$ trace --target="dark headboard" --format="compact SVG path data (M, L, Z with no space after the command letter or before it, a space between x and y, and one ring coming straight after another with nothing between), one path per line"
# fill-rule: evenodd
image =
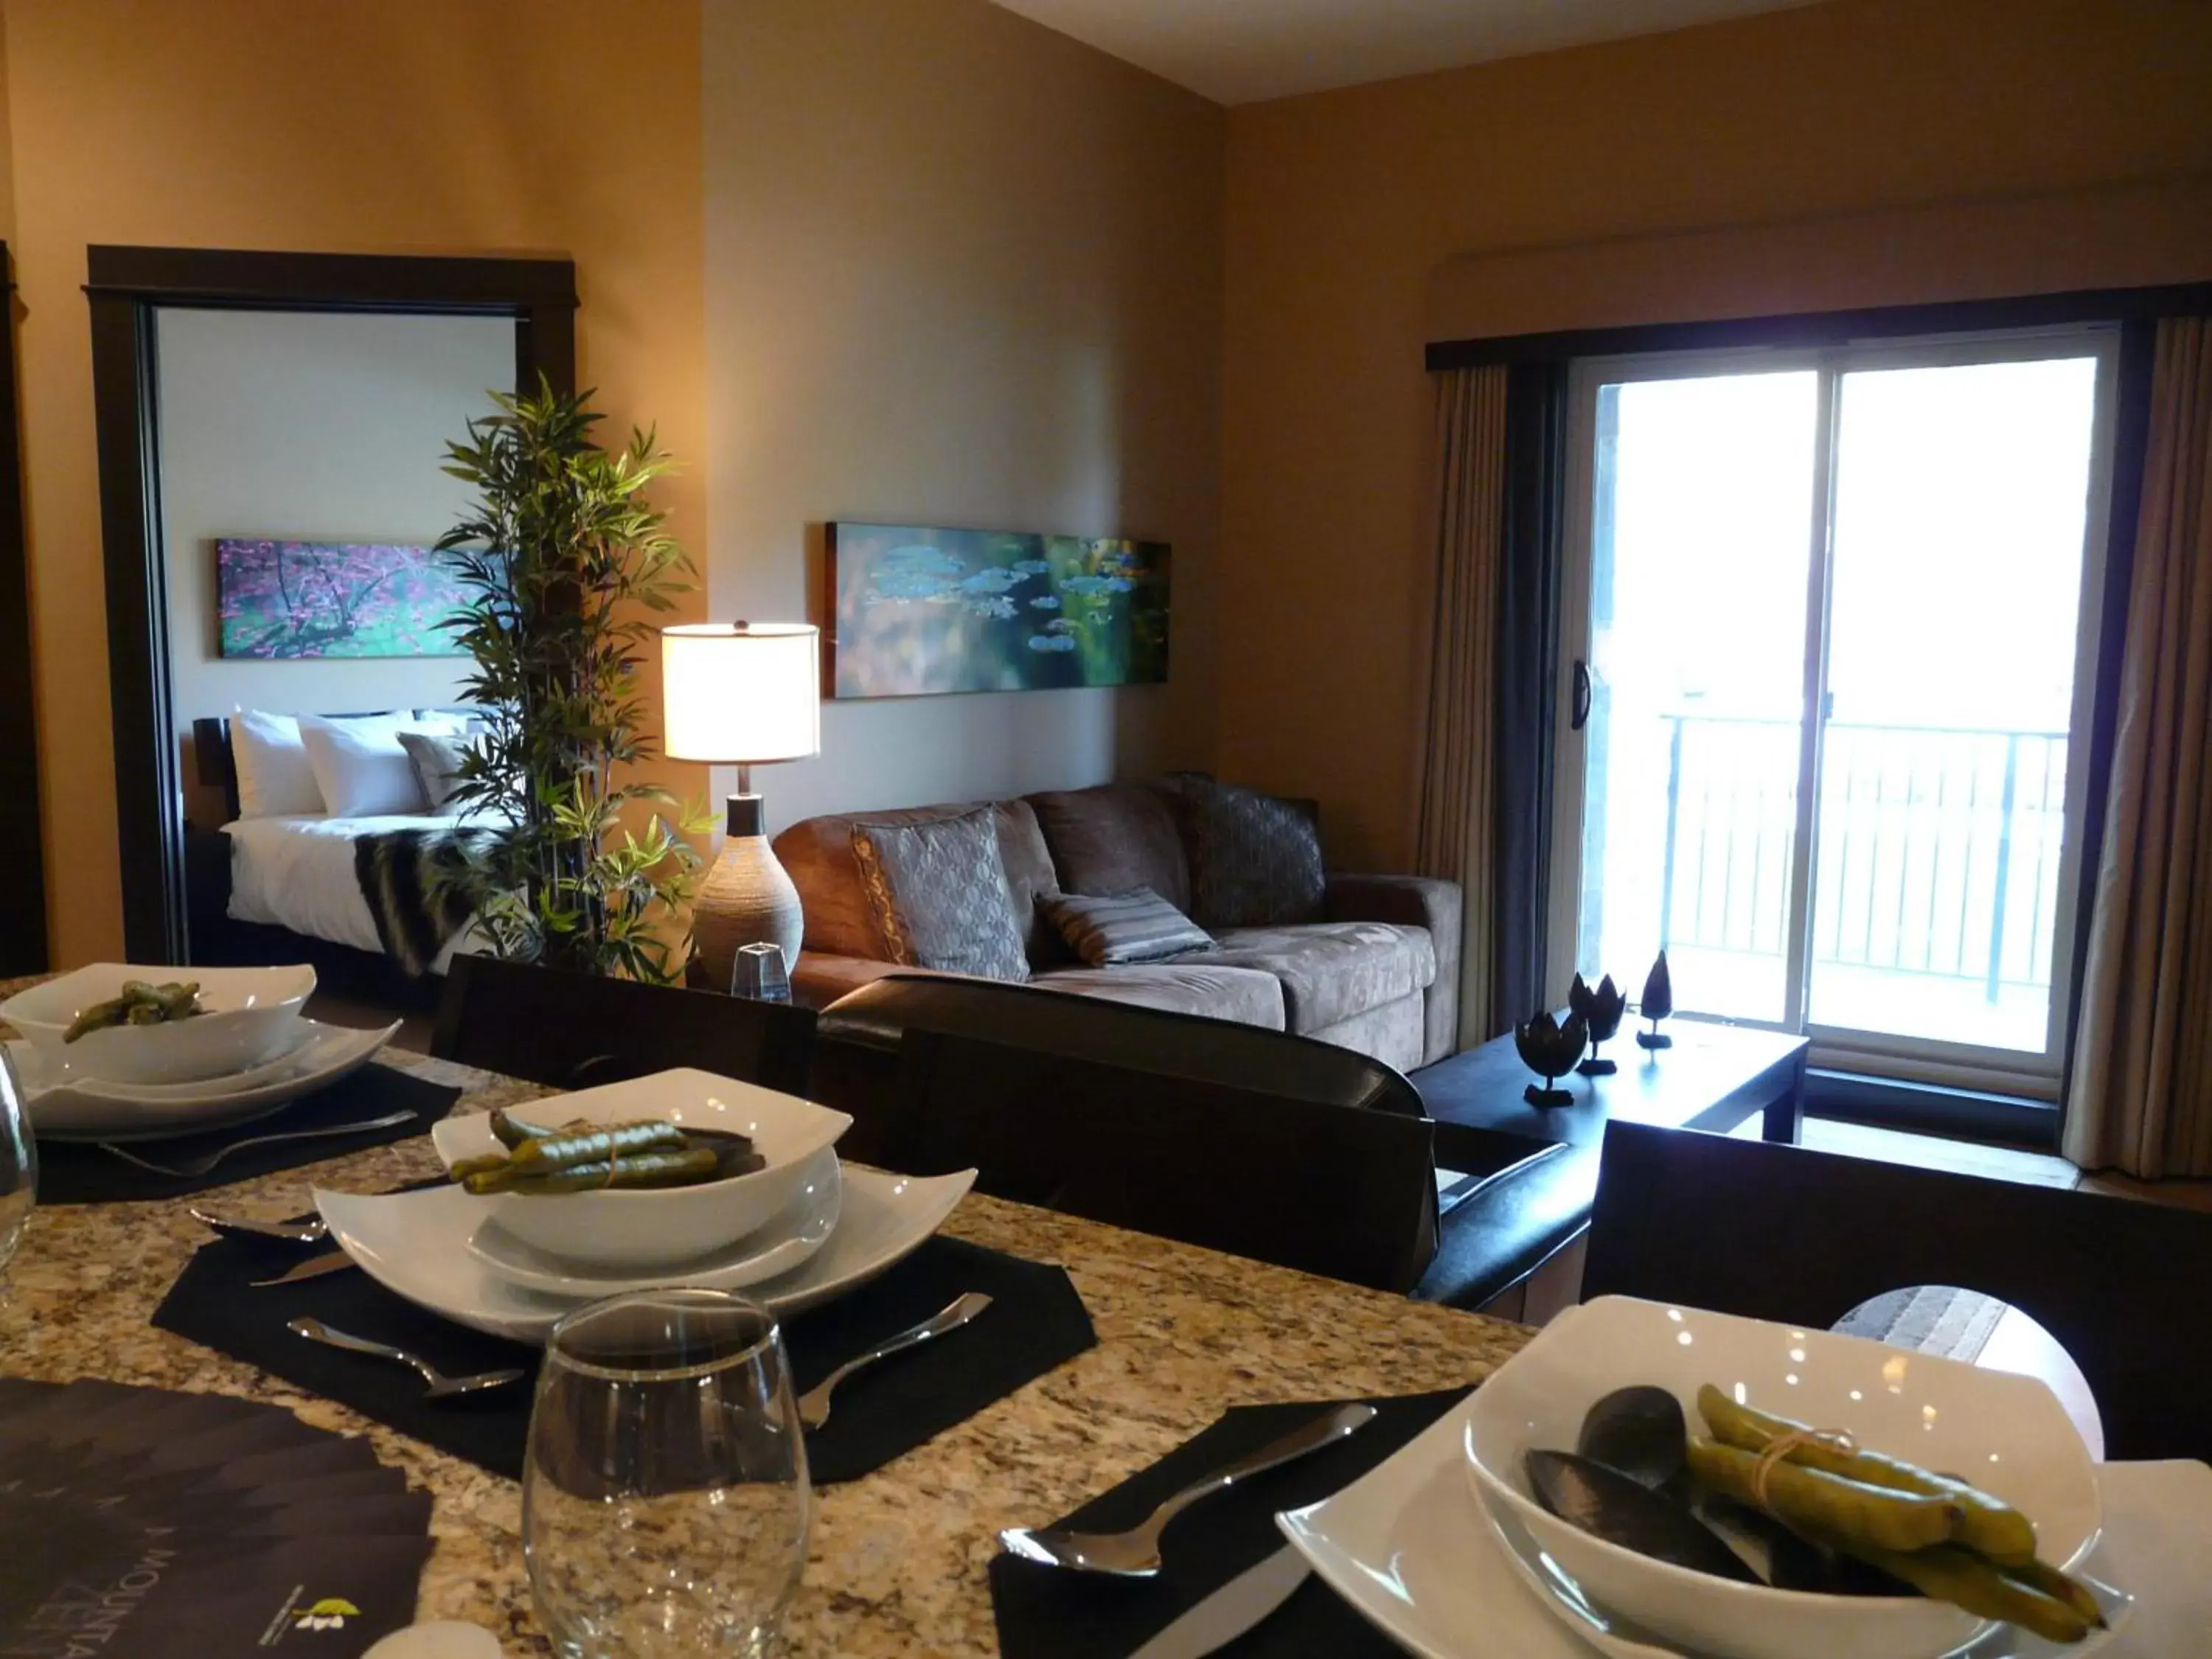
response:
M201 717L191 722L196 778L202 787L221 789L224 799L226 823L240 817L240 805L234 758L230 740L229 721L227 717ZM409 710L416 719L440 714L474 716L482 711L475 708L462 706ZM336 720L366 718L376 714L395 711L372 711L368 714L328 714L322 718Z

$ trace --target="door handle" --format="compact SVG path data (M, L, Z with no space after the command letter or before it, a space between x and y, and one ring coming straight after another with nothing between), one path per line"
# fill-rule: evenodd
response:
M1592 684L1588 662L1579 659L1574 662L1571 716L1571 730L1580 732L1586 726L1592 708Z

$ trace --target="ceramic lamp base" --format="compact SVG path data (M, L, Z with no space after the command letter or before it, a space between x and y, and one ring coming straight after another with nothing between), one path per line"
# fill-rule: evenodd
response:
M803 914L798 891L774 853L763 830L758 795L729 797L729 832L698 893L693 916L695 957L707 985L718 991L728 991L738 951L744 945L757 943L775 944L781 951L787 973L795 972L803 938Z

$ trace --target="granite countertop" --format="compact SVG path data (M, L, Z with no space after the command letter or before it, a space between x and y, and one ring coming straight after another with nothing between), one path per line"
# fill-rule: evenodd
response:
M979 1195L969 1195L945 1227L950 1234L1068 1270L1097 1330L1098 1346L866 1478L820 1492L805 1580L787 1620L784 1652L796 1659L877 1659L877 1656L989 1656L998 1652L986 1576L1000 1527L1048 1521L1156 1459L1233 1405L1422 1391L1480 1380L1530 1337L1524 1328ZM0 1373L54 1382L82 1376L280 1401L317 1426L370 1436L382 1457L434 1494L436 1551L422 1580L420 1617L465 1619L495 1629L510 1656L544 1655L520 1557L518 1486L149 1324L150 1315L206 1232L179 1201L40 1208L15 1263L0 1320ZM437 1171L427 1137L220 1188L196 1201L275 1218L307 1209L310 1184L370 1193ZM469 1091L456 1110L483 1109L548 1091L395 1050L389 1062Z

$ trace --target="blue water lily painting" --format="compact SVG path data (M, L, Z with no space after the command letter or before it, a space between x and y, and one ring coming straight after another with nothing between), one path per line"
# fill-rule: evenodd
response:
M1167 543L842 523L825 527L829 582L834 616L826 688L834 697L855 698L1158 683L1168 678L1170 549Z

